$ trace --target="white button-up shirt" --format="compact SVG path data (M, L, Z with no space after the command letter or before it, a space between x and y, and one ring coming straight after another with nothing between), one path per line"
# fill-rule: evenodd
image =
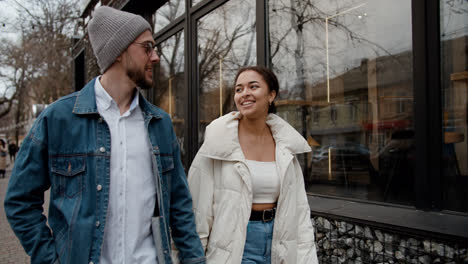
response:
M143 115L138 103L138 93L135 92L134 98L129 109L121 115L117 104L101 85L99 76L95 83L96 102L99 114L104 118L110 130L111 138L110 181L109 200L101 254L100 263L105 264L156 263L156 249L151 232L151 221L155 206L156 190L152 173L151 154L151 146L144 123ZM101 225L97 221L96 226Z

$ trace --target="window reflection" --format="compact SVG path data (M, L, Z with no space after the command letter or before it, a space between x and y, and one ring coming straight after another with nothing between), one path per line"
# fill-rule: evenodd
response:
M441 11L441 36L442 88L443 110L442 108L443 126L443 163L444 167L443 174L443 195L444 207L447 209L468 212L468 146L467 142L468 94L468 56L467 52L468 40L468 1L440 1Z
M368 1L338 0L294 1L269 0L269 33L271 65L278 75L281 87L277 104L278 114L296 128L307 139L313 150L312 154L302 155L301 160L308 192L314 193L404 204L413 204L413 173L414 153L412 63L411 12L411 2L403 0L391 1L386 0Z
M256 65L256 41L255 18L255 0L231 0L199 20L197 25L198 37L198 55L199 99L199 145L202 143L206 126L214 119L236 109L233 100L234 95L233 90L233 83L236 72L241 66Z
M156 66L154 78L155 78L155 87L153 90L153 103L168 113L171 117L177 138L178 138L181 150L182 162L186 165L186 151L185 130L187 90L184 84L185 73L184 70L184 37L182 30L159 45L158 48L160 52L160 63Z
M154 32L158 33L157 32L162 29L166 26L168 25L180 16L184 14L185 10L185 1L183 0L171 0L169 1L159 8L153 16L153 24Z
M203 1L204 0L192 0L192 6L194 6L199 3Z

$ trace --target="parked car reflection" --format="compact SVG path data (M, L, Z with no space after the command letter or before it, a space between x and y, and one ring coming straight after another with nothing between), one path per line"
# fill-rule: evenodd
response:
M321 180L329 182L331 181L339 184L343 183L347 185L350 183L362 183L369 182L369 177L375 174L375 170L370 161L370 152L367 146L357 143L347 142L342 144L330 145L326 145L316 149L313 151L311 163L311 175L314 181L321 181Z
M373 184L376 184L383 193L383 201L403 203L406 201L413 201L414 187L414 182L413 178L414 172L414 161L415 157L414 148L414 130L400 130L392 133L391 139L376 155L372 155L370 159L377 160L379 167L378 177L373 177Z

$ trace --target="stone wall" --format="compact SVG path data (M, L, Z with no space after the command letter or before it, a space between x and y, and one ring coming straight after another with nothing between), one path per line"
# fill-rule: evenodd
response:
M353 223L316 216L312 218L315 228L318 258L320 263L420 263L424 264L431 263L468 263L468 246L459 244L457 242L436 240L429 237L414 236L408 233L399 233L392 231L383 230L370 226L366 226Z

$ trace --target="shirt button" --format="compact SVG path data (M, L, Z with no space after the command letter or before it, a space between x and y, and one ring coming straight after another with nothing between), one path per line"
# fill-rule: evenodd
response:
M105 147L100 147L99 151L100 149L100 152L104 153L106 151Z
M96 189L98 190L96 191L101 191L102 189L102 185L98 184Z
M96 227L99 227L100 225L100 221L96 221L96 224L95 222Z

